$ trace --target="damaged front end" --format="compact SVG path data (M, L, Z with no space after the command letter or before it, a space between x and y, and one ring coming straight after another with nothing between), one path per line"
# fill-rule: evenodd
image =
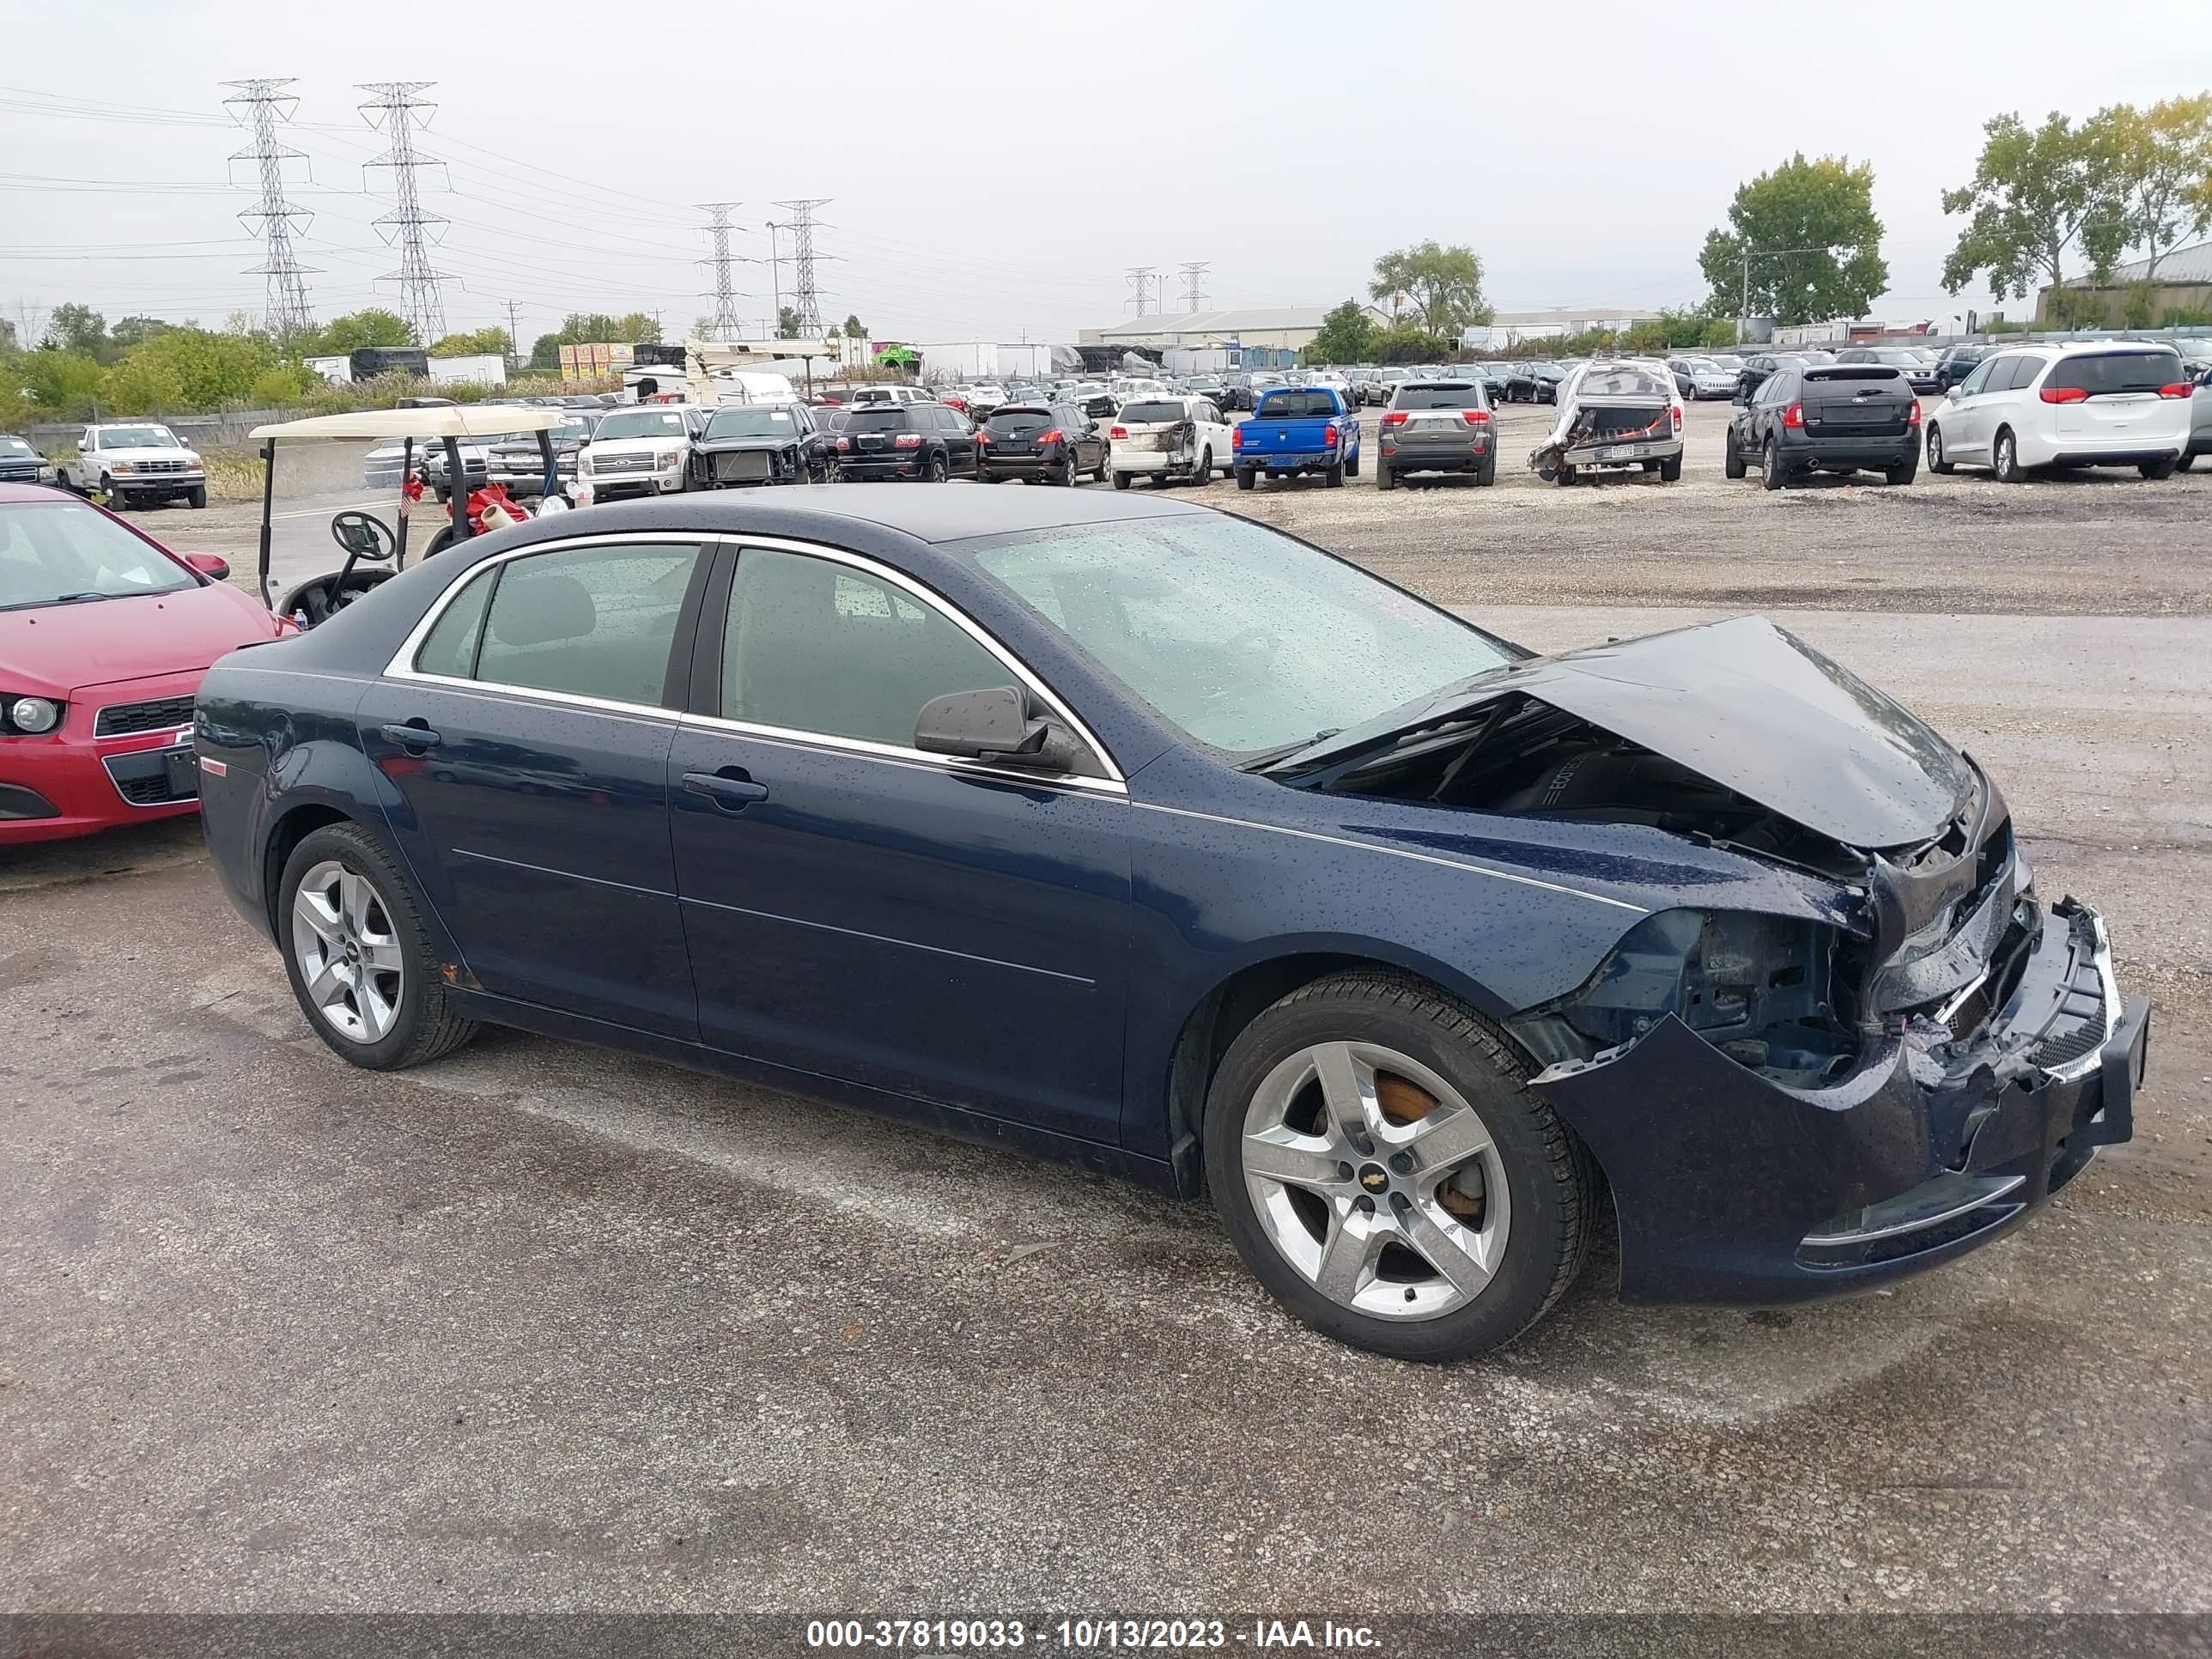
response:
M1726 912L1662 911L1634 927L1578 993L1514 1022L1524 1042L1552 1061L1533 1085L1581 1133L1614 1182L1623 1237L1623 1296L1632 1300L1755 1302L1830 1292L1942 1261L1995 1236L2077 1174L2100 1146L2129 1139L2148 1035L2148 1000L2120 998L2102 920L2069 898L2045 908L2033 893L2000 793L1977 770L1972 799L1941 836L1910 849L1865 853L1852 927Z

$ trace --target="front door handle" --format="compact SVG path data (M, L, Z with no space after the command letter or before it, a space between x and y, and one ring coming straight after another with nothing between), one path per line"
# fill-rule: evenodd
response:
M740 769L728 768L716 773L685 772L681 780L686 791L709 798L721 809L735 812L769 796L767 787L754 781Z
M421 750L437 745L441 742L441 733L419 724L394 722L383 725L380 728L380 735L388 741L410 750Z

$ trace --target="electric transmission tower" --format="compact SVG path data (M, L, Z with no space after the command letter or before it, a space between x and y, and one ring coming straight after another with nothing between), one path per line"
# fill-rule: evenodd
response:
M237 93L223 101L237 120L251 127L253 143L230 158L233 162L251 160L257 164L261 199L259 208L244 210L237 216L249 226L258 219L265 255L263 264L245 272L267 276L266 327L281 339L304 332L313 323L302 275L317 268L302 267L295 257L291 240L295 230L304 233L313 216L289 204L285 194L284 162L303 157L303 153L283 143L276 135L279 123L289 123L296 112L298 99L283 91L294 82L289 77L244 80L222 83Z
M774 204L787 210L793 216L785 227L792 235L794 280L792 308L798 313L800 337L817 337L823 332L815 272L816 255L813 244L813 210L827 204L829 198L779 201Z
M1132 301L1137 316L1141 317L1148 313L1149 301L1157 296L1159 279L1152 267L1127 267L1125 274L1133 289L1133 298Z
M384 154L364 164L364 168L389 167L392 171L395 206L374 222L388 243L399 250L399 270L379 280L398 283L403 309L422 345L431 345L446 333L441 286L447 276L431 267L425 234L448 222L443 216L425 212L419 203L417 170L444 164L416 149L414 140L418 113L424 117L437 106L417 98L433 82L388 82L360 84L373 98L358 107L371 126L382 129L391 143Z
M710 331L714 340L726 343L741 337L742 327L734 306L738 294L733 284L729 237L732 228L728 216L736 202L697 204L711 216L707 229L712 240L713 252L709 259L701 262L712 267L714 284L712 295L716 303Z
M1201 309L1206 296L1202 289L1202 279L1210 270L1210 264L1204 262L1188 262L1179 267L1185 284L1185 311L1194 313Z

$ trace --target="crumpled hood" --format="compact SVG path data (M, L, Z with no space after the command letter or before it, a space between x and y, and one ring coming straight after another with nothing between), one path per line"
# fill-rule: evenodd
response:
M1971 767L1961 754L1911 713L1772 623L1756 616L1697 626L1515 663L1331 740L1327 749L1336 751L1515 694L1537 699L1682 765L1812 831L1863 849L1893 848L1930 840L1961 810L1973 785Z
M217 583L164 593L0 612L0 691L67 698L87 688L125 680L204 669L237 647L276 637L279 625L269 611L240 590Z

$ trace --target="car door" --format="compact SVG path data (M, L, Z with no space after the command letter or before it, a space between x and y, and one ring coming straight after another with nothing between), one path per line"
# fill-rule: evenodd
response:
M1048 775L929 756L913 746L921 705L943 693L1021 684L1043 705L1043 688L969 622L900 573L836 550L748 542L699 634L691 702L668 763L678 879L707 1043L760 1060L1109 1144L1118 1139L1130 884L1126 793L1096 743L1097 776Z
M945 429L954 473L965 476L974 475L978 465L980 450L975 422L960 413L947 409L940 410L940 420Z
M1986 458L1992 426L1989 418L1993 379L2001 370L2008 378L2014 358L2009 355L1983 359L1958 386L1956 398L1948 400L1942 419L1945 453L1949 459Z
M690 635L708 562L697 538L629 535L526 550L480 565L431 610L357 708L362 749L389 785L386 812L393 836L477 981L492 994L676 1037L696 1038L696 1008L669 842L666 763L681 698L670 696L670 665L681 641L687 681Z

